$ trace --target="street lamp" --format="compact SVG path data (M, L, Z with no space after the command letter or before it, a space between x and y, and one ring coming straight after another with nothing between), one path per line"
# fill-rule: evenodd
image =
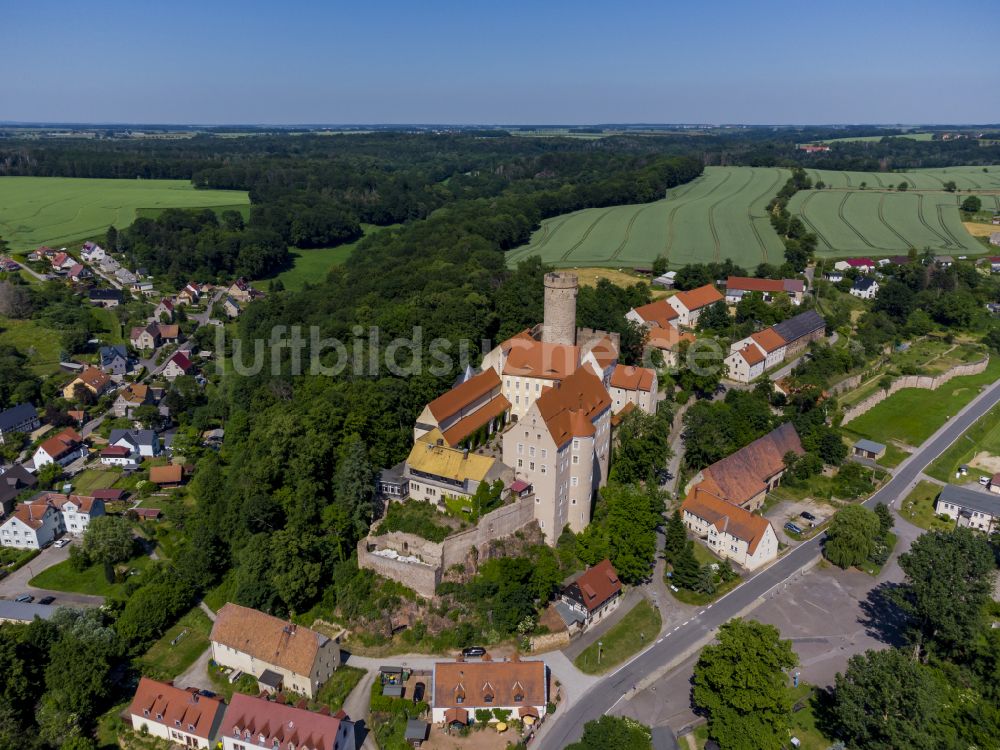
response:
M601 662L602 652L603 643L602 641L598 641L598 664L602 663Z

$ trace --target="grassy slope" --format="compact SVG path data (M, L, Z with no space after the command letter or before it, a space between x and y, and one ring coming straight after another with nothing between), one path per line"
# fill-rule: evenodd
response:
M15 251L26 251L44 243L57 246L88 236L102 236L111 223L120 228L131 224L140 208L159 210L170 207L187 208L233 206L248 205L248 194L242 191L196 190L185 180L126 180L36 177L0 177L0 206L5 207L0 220L0 234L8 240Z
M575 666L587 674L597 674L605 672L624 661L654 640L658 634L661 624L660 612L646 601L642 600L602 637L601 659L598 665L598 646L596 642L582 652L574 662Z
M12 345L21 352L29 356L29 365L32 371L39 375L51 375L59 372L59 355L62 347L59 332L45 327L37 321L27 320L16 320L0 317L0 342Z
M184 672L209 646L209 635L212 623L204 612L197 605L187 613L157 641L150 648L137 662L143 675L162 680L172 679ZM184 631L188 631L175 646L171 642Z
M991 383L1000 376L1000 359L993 357L984 373L976 375L955 378L936 390L906 389L899 391L863 415L849 422L845 427L851 433L885 443L895 439L913 446L919 445L944 424L947 418L955 414L979 393L981 386Z
M1000 456L1000 406L995 406L992 410L968 429L959 440L954 443L929 465L925 473L943 482L954 481L954 473L959 465L968 463L980 452L984 451L992 455Z
M937 518L934 509L934 503L940 492L941 487L930 481L921 481L916 486L902 502L900 506L900 515L908 521L921 528L929 530L950 530L955 525L951 522L943 521Z
M106 579L103 566L94 565L81 572L74 571L70 565L69 559L49 568L30 580L31 585L39 588L101 596L108 596L119 593L122 589L122 585L117 583L109 584ZM149 565L151 561L148 556L138 556L125 564L131 569L141 570Z

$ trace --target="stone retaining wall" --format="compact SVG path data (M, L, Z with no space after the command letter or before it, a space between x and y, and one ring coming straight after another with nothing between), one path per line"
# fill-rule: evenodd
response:
M920 376L916 375L902 376L894 379L889 388L873 394L857 404L845 410L841 424L845 424L865 413L898 391L905 388L916 388L934 390L956 377L982 373L989 364L989 355L977 362L958 365L937 376Z

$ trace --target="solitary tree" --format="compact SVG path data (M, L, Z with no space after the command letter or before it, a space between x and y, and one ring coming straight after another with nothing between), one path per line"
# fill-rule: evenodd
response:
M686 532L680 510L676 509L671 515L666 526L665 535L664 556L667 562L673 563L680 552L687 543Z
M693 703L708 715L709 735L727 750L780 750L787 736L787 719L790 708L785 671L799 663L789 641L780 639L779 631L774 626L736 618L720 627L717 644L704 647L694 671Z
M977 213L981 208L982 204L980 198L974 195L970 195L963 200L961 206L962 211L970 213Z
M84 534L83 541L83 551L91 562L111 565L125 561L131 558L134 550L135 541L129 524L122 516L101 516L90 522Z
M884 537L890 532L894 525L894 519L891 511L885 503L879 502L875 508L875 512L878 518L879 524L879 532L880 536Z
M678 587L694 590L699 581L700 573L700 568L694 554L692 541L686 541L674 558L673 563L672 580Z
M824 548L824 554L829 560L843 569L863 563L872 553L875 540L879 535L879 519L875 513L860 505L852 505L844 508L835 515L827 533L827 538Z

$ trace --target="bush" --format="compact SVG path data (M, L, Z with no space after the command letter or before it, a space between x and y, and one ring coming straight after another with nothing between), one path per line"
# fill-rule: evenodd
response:
M489 722L492 717L492 712L488 709L476 709L474 713L475 713L475 721L478 723L485 724Z

